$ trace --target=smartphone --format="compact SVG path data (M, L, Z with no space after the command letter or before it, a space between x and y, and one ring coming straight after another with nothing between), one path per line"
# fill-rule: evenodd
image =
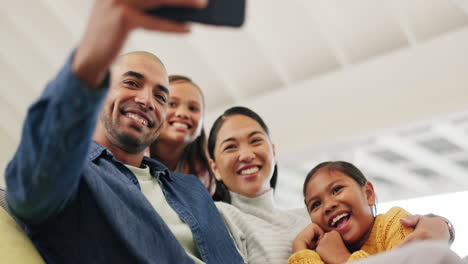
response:
M244 23L246 0L208 0L208 4L204 9L163 7L155 9L151 9L147 11L149 14L180 22L195 22L213 25L240 27Z

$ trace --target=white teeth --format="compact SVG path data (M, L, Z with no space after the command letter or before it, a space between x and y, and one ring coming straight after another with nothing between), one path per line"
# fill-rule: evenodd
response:
M173 125L171 126L184 128L188 129L188 125L183 123L175 122L171 124Z
M348 216L350 214L346 213L344 213L342 214L337 216L333 218L332 223L331 221L331 226L333 226L334 227L337 222L344 217Z
M146 126L147 126L147 120L138 116L138 115L131 113L127 113L127 115L126 116Z
M242 175L246 175L254 173L258 171L260 169L257 167L251 167L251 168L243 170L239 173Z

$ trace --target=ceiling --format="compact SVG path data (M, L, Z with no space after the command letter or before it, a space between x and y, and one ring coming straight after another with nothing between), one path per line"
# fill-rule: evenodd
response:
M463 180L468 171L468 29L468 0L359 0L351 1L329 0L274 0L248 0L247 21L242 29L231 29L194 25L192 34L183 36L141 31L134 32L124 51L143 50L153 52L161 57L170 73L190 76L204 91L207 103L206 128L227 106L240 105L251 107L265 118L273 134L281 173L277 193L277 200L281 206L298 206L301 202L301 186L306 173L321 160L344 159L356 163L377 186L379 200L384 201L468 189L468 182ZM17 146L27 107L37 98L45 83L50 80L80 39L92 0L17 0L4 2L0 11L0 30L3 34L0 44L0 77L3 81L0 94L0 142L3 150L0 154L0 170L4 168Z

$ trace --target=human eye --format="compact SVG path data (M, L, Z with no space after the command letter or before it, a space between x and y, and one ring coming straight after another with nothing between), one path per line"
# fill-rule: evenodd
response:
M159 94L155 94L155 96L154 94L155 98L162 102L164 105L167 101L167 100L166 96Z
M258 137L259 138L253 138L251 141L252 144L258 143L263 141L263 139Z
M344 186L336 186L332 189L332 193L335 194L339 192L343 187Z
M168 103L169 108L170 107L176 107L177 105L175 102L171 101Z
M125 86L130 87L138 88L139 87L138 83L132 80L124 80L123 82Z
M223 151L228 151L236 148L236 145L234 144L229 144L225 146L224 145Z
M189 106L189 110L191 111L198 112L199 111L199 107L197 106Z
M316 208L320 206L321 204L321 202L319 201L315 201L311 203L310 210L308 211L311 211Z

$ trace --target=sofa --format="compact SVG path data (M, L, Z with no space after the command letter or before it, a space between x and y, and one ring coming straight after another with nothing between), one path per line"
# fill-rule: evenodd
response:
M5 197L6 191L0 187L0 263L36 264L45 263L41 256L29 238L25 234L22 228L22 224L11 215Z

